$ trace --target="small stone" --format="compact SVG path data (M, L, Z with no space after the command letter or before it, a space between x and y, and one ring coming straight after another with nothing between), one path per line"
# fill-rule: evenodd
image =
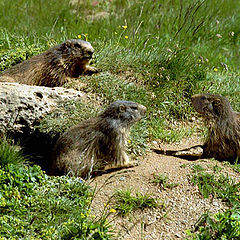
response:
M125 176L121 176L119 179L121 181L123 181L127 178Z

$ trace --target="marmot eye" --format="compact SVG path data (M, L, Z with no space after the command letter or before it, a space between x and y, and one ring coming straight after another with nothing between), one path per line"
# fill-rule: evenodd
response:
M139 109L138 108L137 106L132 106L131 108L135 110Z
M206 100L206 98L207 97L203 96L202 95L201 100Z
M89 55L92 55L94 53L91 51L87 51L88 56Z

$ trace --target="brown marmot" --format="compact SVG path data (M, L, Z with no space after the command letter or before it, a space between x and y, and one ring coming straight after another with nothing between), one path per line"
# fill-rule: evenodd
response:
M196 111L202 115L203 119L208 130L208 135L205 143L203 147L203 157L213 157L220 160L236 160L237 157L240 157L240 112L234 112L227 98L216 94L205 93L207 94L197 94L192 96L192 103Z
M30 85L35 85L51 87L61 86L66 82L68 77L73 78L77 77L82 74L91 74L97 72L96 68L88 66L89 62L92 57L94 50L89 42L77 39L71 39L73 40L68 40L62 43L53 47L39 55L33 56L33 57L18 64L4 71L0 76L0 82L17 82Z
M61 136L57 141L52 154L52 161L49 174L54 175L68 174L82 177L89 178L92 173L101 170L113 168L129 167L135 165L130 161L126 151L126 146L131 126L143 117L147 107L131 101L119 101L114 102L107 107L105 111L95 118L91 118L80 123L72 127Z

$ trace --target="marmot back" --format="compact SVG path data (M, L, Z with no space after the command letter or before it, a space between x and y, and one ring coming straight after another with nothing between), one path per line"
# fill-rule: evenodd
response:
M58 45L53 47L39 55L33 56L33 57L6 70L0 75L0 82L17 82L30 85L34 85L45 86L50 87L61 86L66 82L68 77L72 78L77 77L82 74L91 74L97 72L96 68L88 66L89 61L92 57L94 50L89 42L77 39L71 39L73 40L68 40Z
M205 93L207 94L197 94L192 96L192 103L196 111L201 114L204 120L205 124L208 129L208 135L206 141L204 145L204 150L203 155L207 157L213 157L220 160L234 160L238 157L240 157L240 113L234 112L227 98L216 94Z
M127 139L129 135L130 128L133 124L141 119L147 109L144 106L134 102L128 101L115 101L107 107L107 109L95 118L91 118L72 127L59 138L53 150L50 174L55 175L68 174L83 177L89 177L95 171L112 168L127 167L134 165L129 159L126 152Z

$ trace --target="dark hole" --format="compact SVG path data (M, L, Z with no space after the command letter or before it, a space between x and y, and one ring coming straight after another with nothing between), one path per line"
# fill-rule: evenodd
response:
M38 92L33 93L35 94L35 96L41 99L43 98L43 97L42 93Z

